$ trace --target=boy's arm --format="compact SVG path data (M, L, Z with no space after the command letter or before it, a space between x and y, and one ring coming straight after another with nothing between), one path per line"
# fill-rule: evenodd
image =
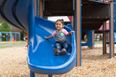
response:
M63 29L63 33L68 36L68 35L72 35L72 31L68 32L67 30Z
M54 37L51 35L47 36L45 36L45 39L49 39Z
M56 35L56 31L54 31L51 35L47 36L45 36L45 39L49 39L54 37Z
M71 35L72 33L73 32L68 32L68 35Z
M69 32L68 32L67 36L72 35L72 31L71 31Z

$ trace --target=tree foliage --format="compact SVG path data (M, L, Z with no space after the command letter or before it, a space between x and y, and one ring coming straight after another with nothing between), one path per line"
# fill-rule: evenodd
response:
M9 25L7 25L9 24L5 22L1 22L0 25L0 32L7 32L11 31L11 29Z

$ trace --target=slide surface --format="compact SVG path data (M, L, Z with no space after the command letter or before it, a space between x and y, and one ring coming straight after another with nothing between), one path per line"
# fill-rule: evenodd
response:
M55 29L55 24L53 22L37 17L36 16L34 26L32 32L32 34L30 38L29 50L28 55L28 62L29 66L32 71L46 74L50 73L51 74L56 74L65 73L72 69L75 66L76 62L76 49L74 32L72 35L73 36L68 36L67 38L69 42L71 45L68 50L69 50L67 55L61 56L55 56L54 53L53 49L54 43L54 38L49 40L46 40L44 37L51 34Z

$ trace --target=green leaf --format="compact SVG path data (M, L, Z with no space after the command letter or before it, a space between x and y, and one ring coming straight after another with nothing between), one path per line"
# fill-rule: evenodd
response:
M0 32L7 32L11 31L11 29L9 25L7 25L9 24L5 22L1 22L0 25Z

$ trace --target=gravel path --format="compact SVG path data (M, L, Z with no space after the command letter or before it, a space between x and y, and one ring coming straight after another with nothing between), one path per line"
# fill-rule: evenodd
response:
M94 49L89 49L83 48L83 62L81 67L76 67L72 70L69 72L65 74L59 75L54 75L54 77L116 77L116 57L115 57L111 59L108 58L108 55L104 55L103 57L102 52L102 48L98 48L98 47ZM21 47L17 47L5 48L1 48L0 51L0 77L29 77L29 71L28 66L26 61L27 57L27 51L22 45ZM48 77L45 75L37 75L37 77Z

